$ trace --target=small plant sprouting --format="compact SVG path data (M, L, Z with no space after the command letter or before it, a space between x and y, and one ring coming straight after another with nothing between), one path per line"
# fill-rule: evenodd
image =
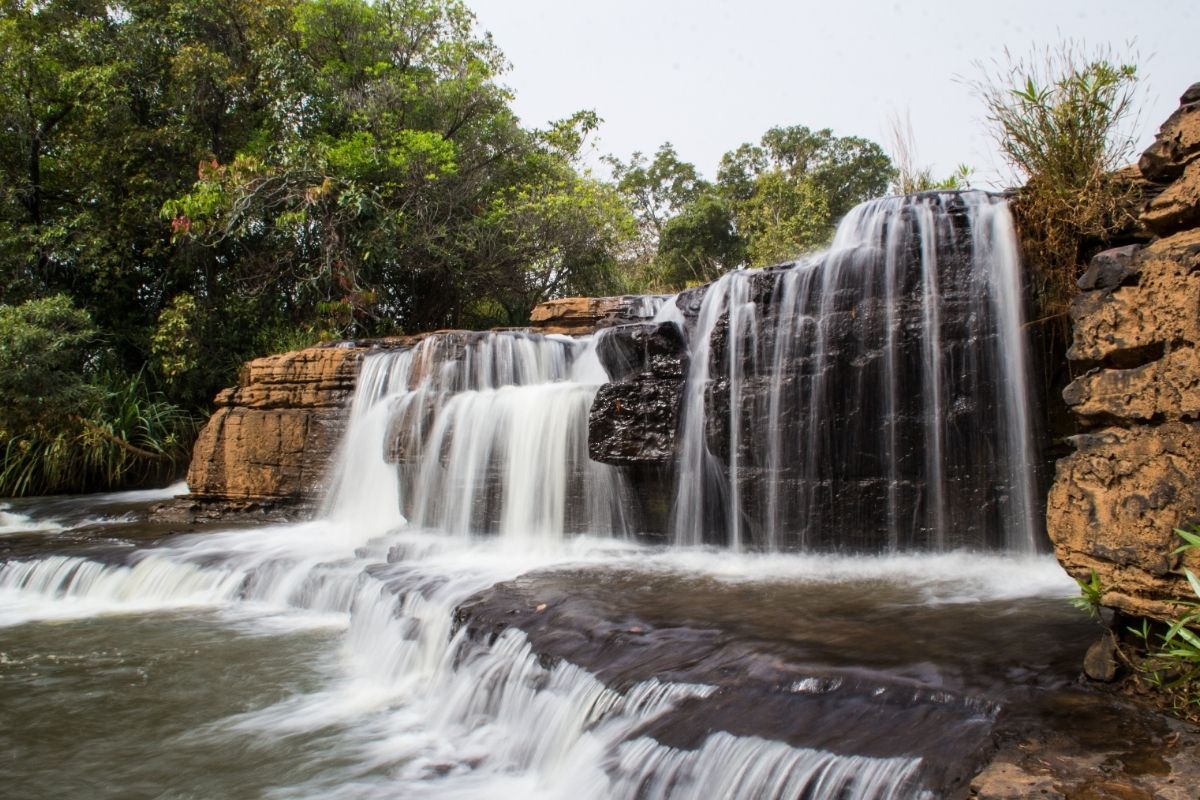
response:
M1076 579L1080 589L1080 596L1071 598L1070 602L1076 608L1087 613L1096 620L1100 618L1102 605L1101 601L1104 589L1094 568L1090 573L1090 577L1086 580L1082 579Z
M1147 656L1138 667L1142 678L1169 698L1175 711L1185 718L1200 719L1200 632L1200 580L1190 569L1184 568L1183 572L1195 599L1178 599L1175 604L1183 610L1168 623L1165 633L1155 634L1148 621L1143 620L1140 628L1131 628L1130 632L1145 643ZM1176 533L1185 543L1172 551L1172 556L1200 549L1200 526L1192 525L1187 529L1174 529Z

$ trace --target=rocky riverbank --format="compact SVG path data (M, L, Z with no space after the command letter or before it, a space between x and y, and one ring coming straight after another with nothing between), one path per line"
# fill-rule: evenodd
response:
M1085 432L1072 438L1075 452L1059 462L1048 505L1048 529L1060 562L1074 577L1087 580L1094 571L1102 588L1102 604L1130 614L1165 619L1175 611L1173 600L1190 594L1181 568L1186 563L1200 570L1200 553L1182 559L1171 554L1179 542L1172 529L1200 519L1200 226L1200 117L1200 83L1182 96L1180 109L1164 123L1155 142L1138 161L1141 174L1160 189L1142 212L1141 222L1158 237L1145 246L1129 246L1097 254L1080 283L1081 290L1071 305L1074 339L1068 355L1080 375L1063 394Z

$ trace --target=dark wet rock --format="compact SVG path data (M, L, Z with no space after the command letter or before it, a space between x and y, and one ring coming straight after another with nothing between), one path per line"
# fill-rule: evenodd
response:
M718 730L842 754L922 757L921 781L937 797L1022 798L1032 796L1094 797L1185 798L1199 772L1195 729L1163 719L1120 699L1076 686L1077 665L1095 631L1092 623L1060 603L1036 601L980 603L966 616L960 606L913 604L905 589L882 582L868 596L839 583L739 582L641 570L622 572L579 568L534 572L481 592L459 607L456 623L484 642L511 627L521 630L544 665L566 662L582 667L617 692L649 679L712 686L711 695L687 699L632 734L689 751ZM1025 620L1026 628L1014 633L1015 620ZM1130 794L1111 794L1124 786Z
M595 461L622 466L645 464L669 464L673 458L683 382L681 378L651 379L604 384L597 393L592 405L589 420L588 443L589 456Z
M1081 290L1090 290L1117 287L1136 274L1139 266L1134 257L1140 249L1140 245L1134 244L1106 250L1093 257L1086 272L1078 279L1077 284Z
M678 325L672 322L658 324L652 323L624 325L606 330L598 334L596 352L611 381L623 381L648 372L658 379L683 378L687 368L687 344Z

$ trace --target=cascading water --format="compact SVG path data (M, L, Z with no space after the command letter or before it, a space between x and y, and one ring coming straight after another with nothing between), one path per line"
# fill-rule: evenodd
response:
M304 675L254 695L201 703L211 715L173 729L174 709L109 733L120 758L72 759L77 768L108 772L88 796L126 797L130 786L165 780L177 796L368 798L827 798L873 800L930 798L991 730L998 707L970 696L990 679L975 662L954 663L941 675L926 653L882 644L866 665L830 655L898 629L889 619L939 616L1002 596L1033 603L1072 584L1051 561L950 554L923 557L765 556L647 548L626 537L640 526L620 470L587 458L588 411L605 375L590 341L512 333L435 333L413 348L366 356L323 512L314 522L173 538L155 547L113 547L0 562L0 636L52 620L80 637L129 635L126 621L162 616L220 658L230 644L204 628L322 650L304 655ZM870 203L847 218L830 253L785 269L732 273L710 287L692 317L659 297L644 301L635 316L688 327L691 351L678 445L674 522L676 542L777 550L850 545L935 548L987 542L1028 550L1034 512L1024 356L1019 346L1020 287L1004 204L982 195ZM800 604L844 596L885 627L865 632L856 621L799 632ZM59 753L48 755L48 769L9 770L8 789L30 797L56 784ZM824 528L853 518L828 509L856 481L863 519L883 519L885 532ZM136 730L173 751L162 777L146 777L156 758L134 757ZM967 540L955 529L968 503L989 513L985 537ZM594 630L569 615L587 591L600 592L596 604ZM246 750L271 753L239 773L235 765ZM984 434L966 430L993 414ZM946 650L974 654L975 643Z
M705 290L689 327L692 366L686 382L678 447L673 539L684 546L712 542L763 549L944 549L984 547L1034 553L1039 535L1026 347L1022 330L1022 286L1012 221L1002 199L973 192L883 199L860 205L842 222L829 251L777 269L730 272Z
M374 516L374 528L399 526L409 519L415 526L460 535L494 533L520 549L559 541L566 532L621 536L627 531L622 478L614 468L587 459L587 420L592 398L604 374L587 342L517 333L453 333L432 335L410 350L375 354L365 360L326 512L333 518L361 519L368 508Z

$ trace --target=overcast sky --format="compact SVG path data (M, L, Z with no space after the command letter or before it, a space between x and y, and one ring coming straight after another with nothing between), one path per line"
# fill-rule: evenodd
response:
M650 154L664 141L672 141L681 156L713 178L721 155L741 143L755 141L771 126L797 124L871 138L886 146L892 116L910 114L920 163L944 177L961 162L976 168L976 185L990 186L1007 173L985 129L981 105L963 81L980 75L974 63L1004 58L1004 47L1017 54L1067 38L1137 56L1143 87L1143 110L1138 132L1139 147L1147 145L1186 87L1200 78L1200 0L1145 2L1102 0L1001 0L997 2L769 2L765 0L591 0L466 0L513 66L502 80L516 93L515 108L527 125L539 126L580 109L593 109L604 119L598 149L626 158L637 149Z

